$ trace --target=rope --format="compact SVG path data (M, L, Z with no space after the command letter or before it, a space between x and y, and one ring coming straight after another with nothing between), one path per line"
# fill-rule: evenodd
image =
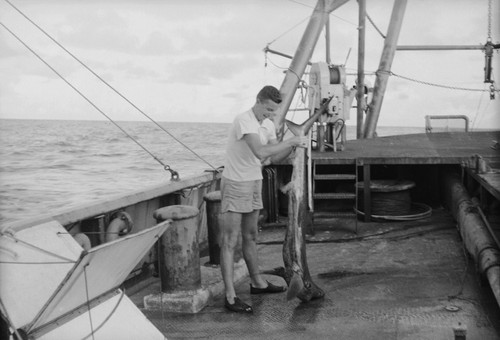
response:
M307 20L311 18L311 14L293 26L289 29L272 40L266 45L269 46L273 43L287 34ZM329 13L330 15L335 17L342 21L343 21L350 24L354 26L358 26L356 24L336 15L332 13ZM287 1L292 2L309 8L313 8L314 9L316 7L306 4L305 4L295 0L289 0Z
M477 122L480 120L481 116L479 115L480 113L480 109L483 101L484 93L485 92L481 93L480 98L479 97L477 108L475 112L476 112L473 118L472 119L471 130L474 130L475 127ZM489 103L492 101L489 101L486 106L485 111L489 107Z
M86 299L89 317L90 324L91 330L92 339L94 339L94 334L93 323L91 315L91 310L89 294L88 287L88 282L86 268L89 264L87 263L84 267L84 275L85 285Z
M268 53L266 51L265 53L265 65L267 68L267 63L269 60L269 64L270 63L274 66L279 69L286 70L288 70L288 67L286 67L280 66L275 63L268 57Z
M362 236L348 237L344 238L322 239L318 240L312 239L306 239L306 244L338 243L346 243L360 241L360 242L376 240L376 239L395 240L405 238L409 238L423 235L424 234L443 231L444 230L452 230L452 227L439 227L431 226L422 230L417 231L413 232L406 232L413 226L405 226L406 230L397 229L393 229L380 232L376 233L368 234ZM270 241L260 241L256 243L259 245L282 245L284 241L280 240L272 240ZM386 234L395 233L399 232L404 232L403 234L391 236Z
M429 82L423 81L393 73L392 71L387 71L379 70L375 73L378 74L376 75L384 73L404 79L410 81L426 85L438 87L455 90L461 90L475 92L489 92L493 91L496 92L500 92L500 89L487 89L489 90L483 89L476 89L460 87L437 84Z
M77 262L65 257L49 251L17 238L15 236L8 234L4 233L0 236L10 238L16 242L23 244L36 250L40 252L54 257L62 260L65 262L58 262L61 263L75 263Z
M268 46L270 45L290 32L297 27L310 18L310 16L307 16L295 25L280 35L278 36L274 39L270 41L267 45ZM292 0L288 0L290 1Z
M390 192L372 192L371 203L371 215L381 215L398 216L403 214L407 214L411 208L411 203L410 194L408 190L400 190L402 191ZM364 200L363 195L360 195L359 203L360 207L364 207Z
M381 36L384 40L386 37L376 25L369 15L368 14L367 12L366 15L366 16L369 21L376 30Z
M103 321L94 331L83 338L82 339L82 340L86 340L87 339L91 336L93 337L95 333L105 325L114 314L120 304L122 300L124 295L125 295L125 291L122 289L119 299L116 304L111 311ZM89 312L90 314L90 309Z
M172 178L176 177L178 180L178 173L170 169L170 166L165 164L157 157L153 154L138 141L119 125L87 97L80 91L71 83L67 80L56 70L41 57L25 43L13 32L8 28L0 21L0 25L2 26L22 44L59 77L69 86L83 98L93 107L104 116L113 124L122 131L122 132L139 146L153 158L165 167L164 168L172 173Z
M299 82L301 81L301 77L293 70L290 68L288 68L287 71L289 71L296 76Z
M63 46L49 34L38 25L21 11L16 7L8 0L4 0L31 23L63 50L86 69L118 95L134 108L147 118L176 141L184 147L209 166L215 170L216 168L206 160L190 148L171 133L160 125L142 110L116 89L106 81L72 53ZM160 162L164 166L165 170L167 170L172 172L172 176L174 176L174 172L170 170L170 167L165 165L157 158L150 153L149 151L145 150L156 160ZM127 136L133 139L128 133ZM106 118L111 119L107 115ZM23 45L27 46L23 42ZM125 130L119 128L123 131ZM18 40L20 39L16 37Z

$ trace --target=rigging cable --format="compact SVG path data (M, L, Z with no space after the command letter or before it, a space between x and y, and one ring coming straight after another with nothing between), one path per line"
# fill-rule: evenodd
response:
M437 84L429 82L423 81L408 77L397 74L391 71L386 71L380 70L375 73L387 73L392 76L395 76L399 78L418 83L426 85L444 88L455 90L460 90L476 92L489 92L492 90L467 88ZM500 92L500 89L494 89L494 92Z
M121 293L119 298L115 305L111 311L98 327L92 330L92 332L86 336L81 339L82 340L86 340L92 336L92 338L94 338L94 334L106 324L115 313L121 302L125 294L125 293L124 289L121 289ZM87 301L88 305L91 301ZM90 309L89 311L89 316L90 314Z
M9 238L15 242L18 243L22 244L44 254L57 258L63 261L64 262L60 262L58 261L53 263L76 263L75 261L71 259L53 252L49 251L24 240L20 239L13 234L9 232L3 232L5 233L0 233L0 237L4 237Z
M63 46L42 28L38 25L8 0L3 0L6 2L51 40L96 77L118 95L138 111L171 137L180 144L213 169L216 170L218 169L185 144L164 128L142 110L116 89L106 81L72 53ZM171 171L173 178L174 176L174 172L178 179L178 175L175 171L171 170L169 166L164 164L156 157L152 155L149 151L145 150L156 160L162 164L166 170ZM105 116L118 127L119 126L112 121L109 117L105 115ZM129 138L133 139L129 134L125 132ZM22 42L19 38L15 37L20 41ZM34 52L30 48L30 51ZM13 34L10 30L8 31ZM26 46L27 48L26 44L22 43ZM123 131L123 129L119 127ZM143 149L145 148L141 146Z
M89 295L87 273L86 269L89 264L88 262L83 268L84 270L84 279L85 285L86 301L88 310L90 326L91 331L90 335L92 336L92 339L95 339L94 335L95 331L94 332L93 322L91 314L91 308Z
M278 36L267 44L267 46L271 45L273 43L291 31L300 25L307 20L310 19L310 16L307 16L307 17L303 19L295 25L280 35Z
M160 159L153 154L138 141L119 125L103 111L97 106L87 97L72 84L67 80L63 76L41 57L14 33L1 22L0 21L0 25L2 26L32 53L58 76L69 86L75 91L83 98L93 107L124 133L128 137L132 140L146 152L162 165L164 166L164 169L171 172L172 178L174 180L178 180L179 176L177 172L171 169L169 165L164 164Z
M367 12L366 15L366 16L369 21L371 24L375 29L381 36L384 40L386 37L381 31L375 24L374 22L368 14Z
M477 107L475 112L475 116L472 119L471 130L474 130L476 124L479 119L478 118L479 113L483 99L484 95L484 92L482 92L479 98Z

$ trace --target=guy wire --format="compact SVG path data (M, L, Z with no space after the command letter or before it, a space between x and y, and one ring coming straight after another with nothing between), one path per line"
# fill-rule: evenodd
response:
M129 104L152 122L176 141L213 169L216 170L216 168L206 160L163 127L127 98L123 94L117 90L72 53L63 46L49 34L15 6L8 0L3 0L6 2L25 18L63 50L86 69L96 77ZM122 131L126 133L129 138L134 139L121 128L119 127ZM105 116L118 127L118 125L112 121L109 117L105 115ZM158 161L158 159L152 155L149 151L145 150L151 155ZM160 162L164 166L166 165ZM20 39L16 37L18 40ZM103 112L99 110L101 113Z
M87 97L73 85L67 80L56 70L41 57L25 43L13 32L8 28L0 21L0 25L2 26L31 52L41 61L48 67L58 76L69 86L75 91L99 112L103 115L112 123L118 128L128 137L131 139L145 151L149 154L162 165L165 167L169 167L166 165L159 159L148 150L139 142L135 139L125 130L120 126L110 117L97 106Z

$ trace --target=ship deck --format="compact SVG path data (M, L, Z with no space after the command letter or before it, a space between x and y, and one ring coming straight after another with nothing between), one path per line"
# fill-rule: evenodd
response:
M468 133L448 132L416 134L380 137L367 140L366 139L350 140L346 141L344 150L340 152L327 151L323 152L313 151L312 158L316 163L331 164L354 164L361 161L365 164L460 164L464 161L470 160L472 156L479 155L489 162L500 162L500 149L494 145L500 141L500 131L485 131Z
M358 219L314 218L314 235L307 235L307 254L312 280L326 292L325 298L303 304L297 299L286 301L286 293L269 295L249 295L249 277L243 278L236 286L238 296L253 306L255 312L249 316L225 311L222 295L215 296L203 310L195 314L174 313L144 309L143 297L161 292L159 279L151 279L143 288L130 291L129 295L150 321L169 339L332 339L452 339L462 331L468 339L500 339L500 309L488 283L478 276L473 259L468 255L453 217L442 207L433 207L431 215L419 219L402 221L362 221ZM491 164L499 164L499 150L491 146L500 136L499 131L469 134L424 134L376 138L370 141L348 141L344 152L313 153L313 159L322 164L461 164L478 154ZM261 270L269 270L283 265L282 252L286 221L282 215L279 223L262 228L258 236ZM495 171L479 178L492 194L500 191ZM498 236L500 231L500 214L489 215L490 223ZM281 277L265 274L266 279L276 284L286 284Z
M453 339L456 329L466 328L467 339L500 339L500 310L488 285L478 280L473 260L467 256L452 217L443 209L435 209L430 217L414 221L396 222L358 222L356 227L354 221L327 219L315 221L315 236L308 236L307 252L309 267L313 279L326 293L324 299L303 303L296 299L287 302L286 293L271 295L249 295L249 278L244 279L236 286L237 294L254 308L253 315L243 315L227 312L223 306L223 296L218 296L198 314L184 314L145 310L142 301L143 295L160 292L160 283L157 279L130 297L143 312L168 339L303 339L308 338L325 339L329 338L352 339ZM259 235L259 254L263 270L282 266L282 242L285 230L284 226L262 229ZM266 274L266 279L276 284L285 284L282 278Z

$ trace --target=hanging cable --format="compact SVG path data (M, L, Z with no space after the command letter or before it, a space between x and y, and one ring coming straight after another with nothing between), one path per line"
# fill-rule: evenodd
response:
M170 172L172 180L179 180L179 176L178 172L173 170L169 165L165 164L157 157L153 154L138 141L119 125L103 111L97 106L87 97L72 84L67 80L56 70L42 58L33 50L26 44L13 32L8 28L0 21L0 25L2 26L32 53L58 76L69 86L75 91L83 98L93 107L104 116L127 136L164 167L164 169Z
M6 2L25 18L51 40L81 65L96 77L118 95L134 108L147 118L176 141L213 169L216 170L216 168L206 160L164 128L142 110L116 89L95 72L77 57L63 46L49 34L14 5L8 0L3 0ZM172 177L176 176L178 180L178 173L174 171L169 167L160 162L164 166L165 170L172 172ZM157 160L157 157L152 156ZM106 116L106 118L111 119ZM119 128L123 131L125 130Z
M303 19L295 25L280 35L278 36L267 44L268 47L270 45L279 39L284 36L297 27L307 20L311 19L310 18L310 15Z
M104 326L114 314L119 306L125 294L125 293L124 289L122 289L118 300L115 305L111 311L98 327L97 327L89 334L81 339L82 340L86 340L92 336L93 338L94 336L94 334Z
M376 25L369 15L368 14L367 12L366 15L366 16L369 21L375 29L381 36L384 40L386 37L382 32Z
M69 258L60 255L50 251L46 250L28 242L22 240L11 234L7 233L0 233L0 237L4 237L9 238L15 242L18 243L22 244L35 250L41 253L54 257L63 261L64 262L60 262L58 261L53 263L76 263L75 261Z
M471 129L472 130L474 130L476 122L477 119L479 114L481 105L483 100L484 94L484 92L482 92L479 98L477 107L475 115L472 120Z
M83 268L84 270L85 291L86 295L86 299L89 317L91 331L92 339L94 339L94 331L92 318L91 313L91 308L89 295L88 284L87 272L86 269L89 264L88 262Z
M426 85L444 88L455 90L461 90L475 92L491 92L491 88L490 90L486 89L479 89L467 88L452 86L437 84L429 82L419 80L404 76L396 74L391 71L382 71L380 70L375 73L389 73L389 75L398 77L399 78L418 83ZM493 89L493 92L500 92L500 89Z

